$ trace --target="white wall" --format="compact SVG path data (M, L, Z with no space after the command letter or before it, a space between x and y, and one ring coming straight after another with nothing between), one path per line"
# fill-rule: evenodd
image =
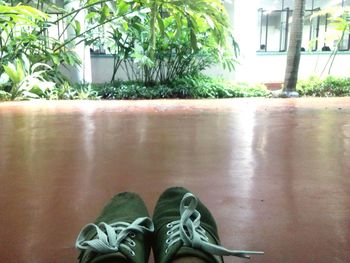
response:
M252 78L256 82L270 83L277 82L284 82L284 77L286 65L286 54L274 55L257 54L256 59L256 63L251 66ZM309 54L308 53L302 54L299 69L299 79L306 79L311 76L327 77L330 66L329 60L330 56L329 52L325 53L321 53ZM332 68L331 66L330 74L335 76L350 77L350 66L348 62L350 57L350 52L345 54L340 54L336 56Z

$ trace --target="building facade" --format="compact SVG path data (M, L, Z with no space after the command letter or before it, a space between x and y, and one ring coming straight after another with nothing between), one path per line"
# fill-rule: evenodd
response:
M232 20L236 38L241 48L241 55L240 60L241 64L237 67L237 71L231 77L239 81L249 81L265 83L283 83L286 65L288 44L290 33L290 27L293 20L293 0L255 0L251 1L235 0L234 2L226 5ZM302 46L302 52L299 73L299 78L304 79L314 75L315 76L324 77L330 74L338 76L350 76L350 67L348 60L350 57L350 45L349 32L345 32L342 41L338 42L343 32L337 31L330 22L330 15L327 11L350 8L350 0L337 0L333 1L325 0L306 0ZM337 56L332 55L338 45ZM225 74L225 78L229 75Z

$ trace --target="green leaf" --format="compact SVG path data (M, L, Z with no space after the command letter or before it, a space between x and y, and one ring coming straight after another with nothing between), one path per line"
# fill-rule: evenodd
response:
M95 12L90 12L86 15L85 19L89 21L95 18L97 18L95 17L99 14Z
M204 16L206 21L211 29L214 29L215 27L215 25L213 21L209 15L206 15Z
M24 70L27 72L29 72L30 68L30 62L27 56L23 53L22 55L22 59Z
M52 68L48 65L44 63L36 63L31 67L31 71L34 73L35 72L37 68L41 67L52 70Z
M88 0L86 4L87 5L92 5L100 1L98 0Z
M161 18L160 14L158 14L157 17L158 24L161 35L164 36L164 25L162 17Z
M109 7L105 4L104 4L100 11L100 16L101 14L100 21L98 22L103 23L110 15L110 11Z
M129 9L129 5L123 1L120 1L117 6L118 9L117 14L120 16L122 16L127 13Z
M194 50L197 50L198 49L197 42L197 38L195 33L191 30L191 45Z
M55 65L59 65L60 64L60 60L58 56L54 54L50 56L51 59Z
M23 62L22 64L21 60L17 59L16 62L16 68L19 80L22 81L24 79L25 75L25 73L23 67Z
M20 83L21 79L19 77L18 73L17 73L15 65L11 63L8 63L8 65L4 65L3 67L6 73L11 80L15 85L19 83Z
M75 34L78 35L80 34L81 30L81 25L79 21L77 20L73 21L75 22L74 31L75 29Z
M15 9L19 12L24 15L27 14L27 16L31 16L36 19L43 20L44 20L48 19L48 15L44 13L37 9L30 6L20 5L16 6Z

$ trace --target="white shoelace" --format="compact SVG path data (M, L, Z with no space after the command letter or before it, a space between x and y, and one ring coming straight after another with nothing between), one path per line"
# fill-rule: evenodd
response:
M170 237L166 240L167 246L166 253L168 252L169 248L177 242L182 241L184 245L190 247L198 249L213 255L224 256L234 256L244 258L250 258L249 255L261 255L265 253L258 251L230 250L225 248L221 246L209 243L209 239L206 235L206 231L200 225L200 221L201 215L196 209L198 204L198 200L192 193L186 193L183 198L180 205L180 220L173 221L167 225L168 230L167 235Z
M129 252L131 256L135 256L135 252L131 249L137 245L133 239L137 233L149 233L154 231L154 226L151 219L147 217L142 217L144 218L139 218L130 224L125 222L118 222L111 224L109 224L102 222L97 225L91 223L84 226L80 232L76 241L76 247L81 250L85 250L89 249L96 252L103 253L109 253L116 252L120 251L120 248L124 248ZM89 239L85 236L89 233L90 235L92 230L94 233L94 239Z

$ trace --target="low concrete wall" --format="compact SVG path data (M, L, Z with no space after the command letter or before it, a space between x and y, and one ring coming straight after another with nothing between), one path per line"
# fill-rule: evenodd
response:
M350 76L350 65L349 63L350 53L345 53L339 54L335 57L332 67L331 64L330 52L324 53L319 52L317 53L306 53L302 54L299 69L299 79L306 79L311 76L326 77L327 75L342 76ZM285 53L263 54L257 53L254 64L248 65L250 67L252 74L252 79L256 82L270 83L279 82L283 82L285 73L287 57Z
M287 57L286 58L286 53L259 53L257 52L254 58L250 60L237 65L237 70L234 72L229 72L225 70L219 65L205 71L206 74L215 77L222 77L226 79L249 82L262 83L279 83L284 81L284 77ZM320 52L318 53L306 53L302 54L300 63L299 76L300 79L305 79L313 75L321 77L324 77L328 75L330 64L330 53ZM91 57L92 81L95 83L101 83L108 82L111 80L113 69L113 60L111 56L105 55L96 55ZM349 64L350 53L340 53L336 56L332 67L329 74L337 76L350 76L350 62ZM120 70L117 74L118 79L126 80L127 79L125 71Z

